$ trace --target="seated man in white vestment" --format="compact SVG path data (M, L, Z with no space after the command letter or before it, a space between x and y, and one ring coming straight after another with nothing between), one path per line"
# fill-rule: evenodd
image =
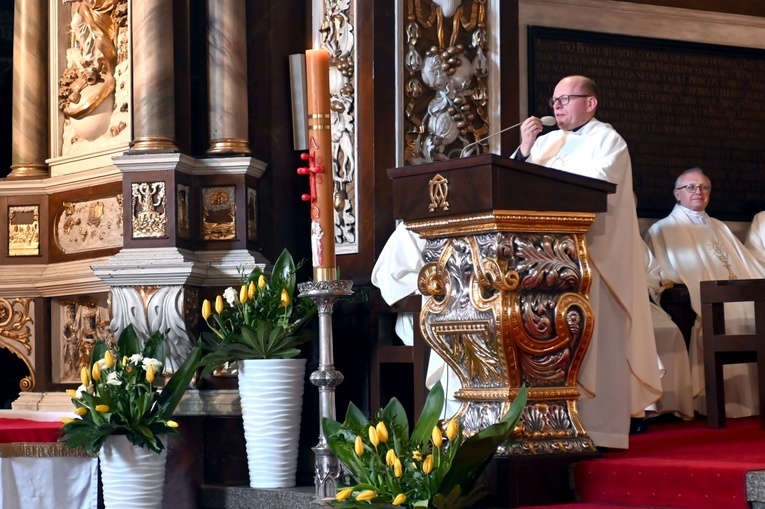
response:
M765 210L756 214L752 221L746 238L745 245L762 266L765 267Z
M616 192L608 196L606 213L597 213L594 222L586 235L592 276L590 295L595 322L592 339L579 374L579 386L583 393L578 405L582 424L598 447L627 448L631 417L644 417L646 408L661 397L661 383L649 303L645 293L647 287L644 254L634 205L631 160L626 143L613 127L595 118L599 97L598 87L591 79L581 76L569 76L558 83L550 100L559 129L539 137L543 127L541 119L531 116L521 125L521 144L513 158L611 182L617 185Z
M690 348L691 369L695 411L706 415L700 291L700 281L709 280L744 279L759 278L765 276L763 268L723 222L710 217L705 211L711 196L711 181L700 168L692 168L682 173L677 179L674 188L674 193L677 203L669 216L657 222L648 229L646 240L660 265L663 280L685 284L688 288L692 307L697 316L693 329ZM756 364L724 365L726 416L731 417L745 417L759 414L757 386ZM726 327L728 333L752 333L754 323L752 303L729 303L725 305Z
M655 337L660 369L662 394L661 399L647 408L647 418L665 414L670 414L685 420L690 420L694 418L692 385L688 350L682 333L666 311L659 306L661 292L666 288L662 282L660 267L648 246L643 241L646 265L646 272L651 310L652 321Z

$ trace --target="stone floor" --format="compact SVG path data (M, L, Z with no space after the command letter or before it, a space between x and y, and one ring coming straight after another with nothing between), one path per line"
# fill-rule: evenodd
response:
M245 487L235 487L203 486L201 492L200 509L318 509L322 506L316 501L313 486L270 490Z

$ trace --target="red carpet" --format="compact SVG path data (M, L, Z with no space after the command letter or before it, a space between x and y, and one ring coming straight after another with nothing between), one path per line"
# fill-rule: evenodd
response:
M746 497L746 471L765 469L765 430L761 430L759 417L752 418L727 420L727 428L719 429L707 428L705 420L699 419L689 422L677 422L651 425L646 433L630 436L630 450L605 452L600 458L579 463L575 466L574 481L577 494L582 503L546 506L551 509L613 509L632 508L723 509L749 509Z

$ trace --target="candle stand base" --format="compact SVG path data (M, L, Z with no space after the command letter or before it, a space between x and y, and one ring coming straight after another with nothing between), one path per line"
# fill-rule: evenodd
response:
M312 449L315 454L315 493L318 501L334 498L337 492L337 484L341 471L339 460L330 450L323 431L323 417L336 420L335 397L335 389L343 380L343 374L334 368L332 325L332 309L337 299L352 293L352 280L327 280L302 283L298 284L299 297L309 297L317 303L319 322L319 368L311 374L310 381L319 388L320 426L319 443Z

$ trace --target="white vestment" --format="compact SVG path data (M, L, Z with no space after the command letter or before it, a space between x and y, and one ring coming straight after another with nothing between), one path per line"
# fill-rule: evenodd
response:
M745 246L758 261L761 265L765 266L765 211L756 214L753 219L745 242Z
M597 446L627 449L630 417L643 417L645 408L657 401L661 395L661 383L650 308L646 293L647 285L643 250L634 203L631 162L626 143L612 127L593 118L577 131L557 130L540 137L535 141L527 161L573 173L608 181L617 185L616 192L608 196L606 213L599 213L586 236L593 278L590 295L595 321L593 336L579 373L579 383L584 392L578 404L583 425Z
M706 400L704 386L704 369L700 293L700 281L707 280L747 279L765 277L765 272L762 267L725 224L705 214L701 216L705 224L695 224L689 212L677 204L669 216L657 222L649 228L646 240L662 268L662 277L666 280L684 284L688 287L692 307L697 316L692 335L690 357L695 410L706 415ZM759 414L757 386L756 364L724 365L726 413L727 417L745 417ZM725 303L726 329L727 333L752 333L754 323L752 303Z
M425 240L405 227L405 223L401 222L386 243L372 271L371 282L380 289L381 295L390 306L407 296L417 292L417 281L422 265L422 251L425 246ZM435 351L431 348L426 378L426 386L429 390L440 380L446 397L443 418L448 418L455 414L462 404L452 396L462 386L456 374ZM404 344L412 346L414 340L413 335L414 322L412 313L398 313L395 331Z
M643 242L646 266L646 272L651 309L652 321L655 337L661 375L662 398L649 409L658 413L672 413L681 418L688 420L692 419L694 415L691 376L688 350L682 333L672 319L659 305L661 292L665 289L662 283L660 266L647 245Z

